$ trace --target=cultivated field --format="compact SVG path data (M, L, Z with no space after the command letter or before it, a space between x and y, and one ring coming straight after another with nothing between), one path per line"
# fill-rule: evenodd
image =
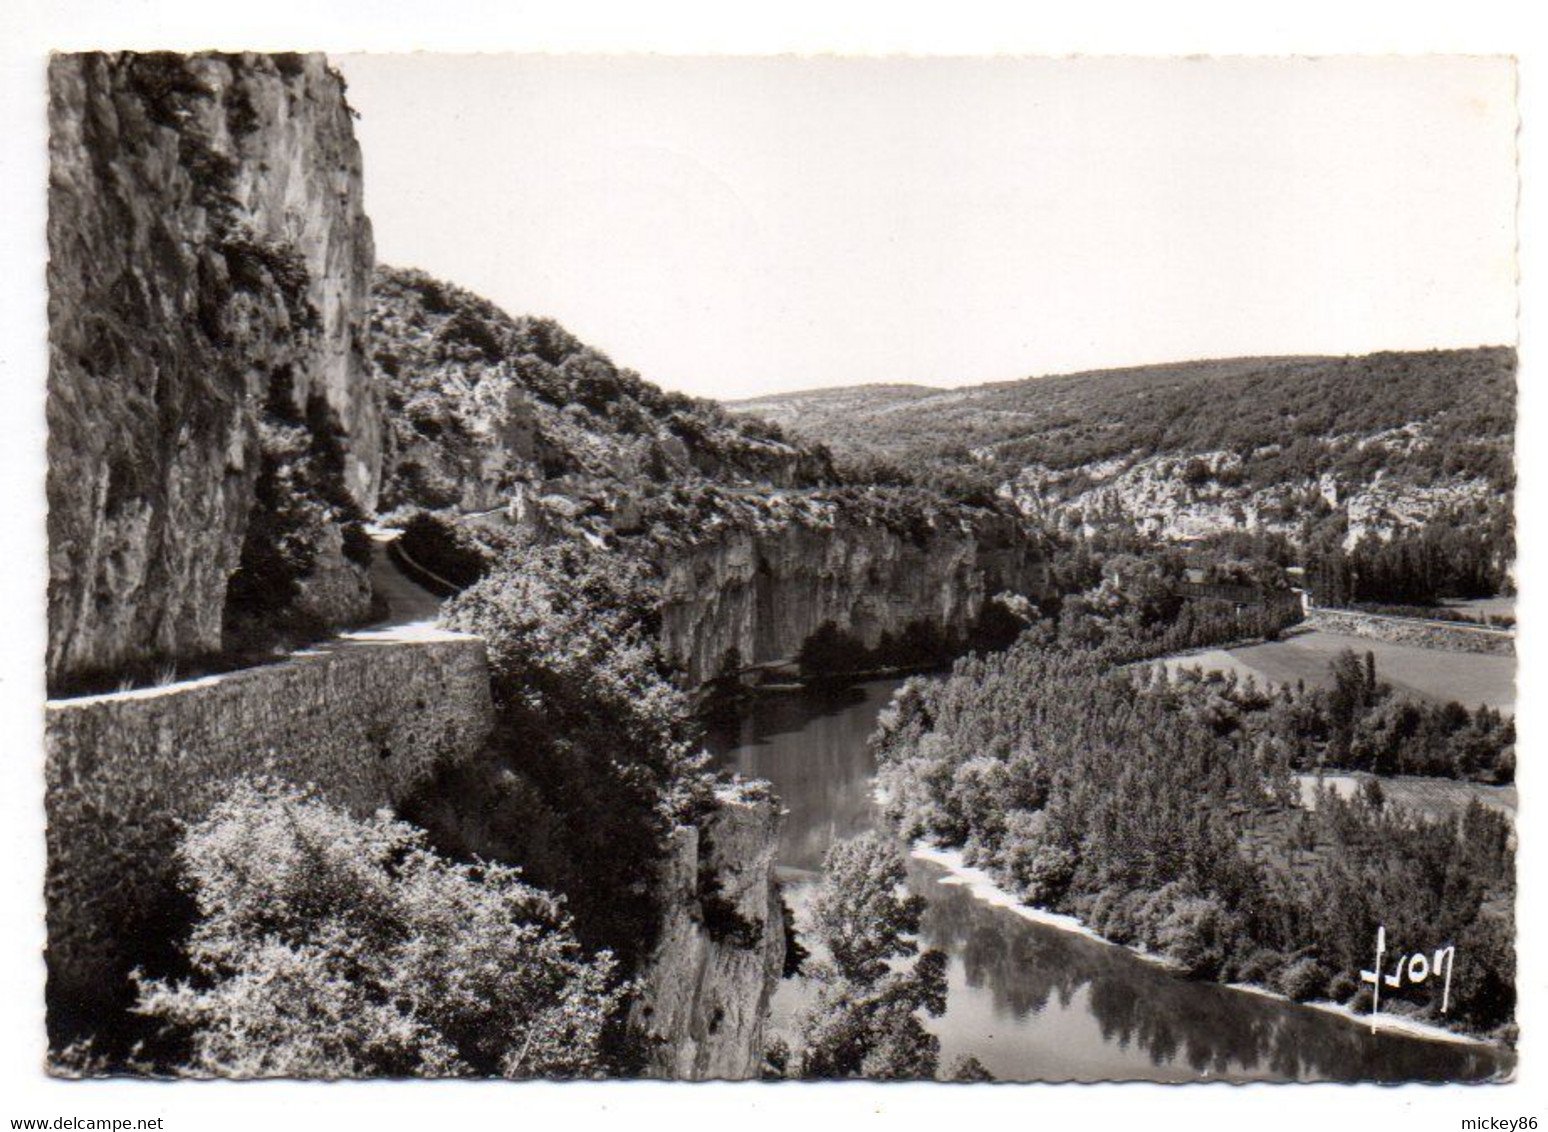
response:
M1514 820L1517 806L1517 790L1514 785L1496 786L1446 779L1412 776L1379 777L1381 789L1388 804L1402 807L1430 817L1454 817L1474 799ZM1343 798L1351 797L1360 787L1362 780L1373 776L1362 774L1328 774L1323 776L1322 783ZM1298 775L1297 780L1300 788L1302 805L1315 809L1317 781L1314 775Z
M1282 640L1228 649L1212 649L1164 660L1170 672L1185 667L1235 673L1275 684L1304 680L1308 686L1328 686L1330 662L1345 648L1362 655L1367 651L1374 653L1378 677L1398 690L1435 701L1457 700L1469 708L1486 705L1512 714L1515 700L1515 657L1484 655L1412 647L1318 630L1305 630L1286 635Z

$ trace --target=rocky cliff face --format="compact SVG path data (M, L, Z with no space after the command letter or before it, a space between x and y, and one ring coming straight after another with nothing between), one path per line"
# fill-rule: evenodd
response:
M48 673L50 681L146 659L175 658L220 647L228 580L238 566L261 469L259 430L266 415L328 450L329 474L355 506L373 506L379 477L379 413L365 354L366 313L373 256L370 226L362 210L361 163L341 80L319 56L124 54L60 55L50 65L50 341L48 482L50 556Z
M922 510L907 524L883 521L867 498L784 497L774 494L756 521L728 524L660 553L663 650L697 682L720 676L729 666L752 666L791 660L817 628L828 623L872 649L887 635L902 637L922 624L946 638L965 638L993 596L1005 591L1038 595L1047 581L1044 557L1019 523L1006 513L942 503Z
M1343 547L1350 549L1369 534L1385 540L1400 532L1418 530L1446 512L1480 514L1499 501L1499 491L1483 476L1435 474L1426 483L1388 474L1383 467L1357 474L1330 472L1255 485L1244 481L1245 462L1239 453L1215 450L1188 454L1141 457L1138 453L1063 470L1029 464L1000 491L1034 522L1091 533L1117 521L1132 524L1140 533L1179 541L1241 530L1277 533L1297 541L1306 520L1337 516L1344 521ZM1369 437L1345 438L1357 452L1370 452L1373 460L1401 461L1434 444L1420 424Z
M783 969L786 927L773 873L781 816L777 802L754 794L728 791L722 795L720 808L701 827L683 826L674 831L664 879L665 914L661 936L643 975L643 990L632 1019L649 1046L648 1073L659 1078L686 1080L757 1078L761 1065L768 1004Z

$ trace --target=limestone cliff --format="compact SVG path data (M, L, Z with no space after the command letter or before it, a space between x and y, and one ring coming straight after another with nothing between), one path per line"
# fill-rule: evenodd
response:
M370 225L362 210L361 161L341 80L319 55L91 54L57 56L50 65L48 494L50 554L48 674L51 681L149 659L175 658L220 648L228 580L237 568L261 473L260 426L267 415L326 468L339 506L372 507L379 479L379 411L365 355L366 314L373 257Z
M664 918L660 938L644 972L642 990L632 1020L649 1045L647 1072L653 1076L677 1080L748 1079L757 1077L761 1066L767 1008L784 964L786 926L773 872L782 812L775 801L746 789L722 792L719 809L700 827L684 826L674 830L663 881Z
M659 554L663 651L698 682L719 676L729 665L753 666L790 660L817 629L827 623L874 650L885 636L901 637L924 626L946 639L965 639L992 597L1004 591L1037 595L1046 582L1045 558L1021 524L1005 512L964 506L908 492L909 521L882 512L887 501L874 491L801 496L776 493L758 503L763 513L754 521L715 525Z

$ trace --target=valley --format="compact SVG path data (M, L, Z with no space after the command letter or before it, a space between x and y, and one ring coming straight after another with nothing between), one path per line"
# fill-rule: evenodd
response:
M894 384L774 395L727 405L660 386L543 314L514 311L416 268L378 264L345 77L321 55L122 53L56 56L51 65L47 863L49 1067L59 1075L1007 1079L1496 1080L1514 1066L1515 352L1509 347L1193 361L946 389ZM1438 932L1464 956L1450 1013L1418 993L1383 1008L1456 1042L1366 1032L1329 1012L1366 1010L1358 969L1378 926L1403 946ZM1049 926L1082 922L1118 949Z

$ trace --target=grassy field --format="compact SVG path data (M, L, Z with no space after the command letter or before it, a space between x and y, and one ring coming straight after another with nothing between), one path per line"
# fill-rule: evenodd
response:
M1499 597L1465 600L1449 600L1442 603L1451 609L1478 621L1487 623L1491 617L1500 617L1515 618L1515 599L1512 595Z
M1437 778L1410 776L1392 776L1379 779L1386 802L1432 817L1455 817L1473 798L1514 820L1517 806L1517 790L1515 786L1494 786ZM1359 788L1362 780L1371 776L1363 774L1327 774L1322 782L1342 797L1351 797ZM1297 780L1300 787L1302 804L1308 808L1315 808L1317 779L1312 775L1298 775Z
M1347 648L1362 656L1367 651L1374 653L1378 677L1402 692L1437 701L1456 700L1471 708L1486 705L1513 714L1515 699L1515 658L1508 656L1484 655L1419 648L1316 630L1305 630L1276 641L1228 649L1209 650L1166 659L1167 669L1202 667L1210 671L1232 672L1276 684L1304 680L1309 687L1329 685L1329 664L1338 653Z

